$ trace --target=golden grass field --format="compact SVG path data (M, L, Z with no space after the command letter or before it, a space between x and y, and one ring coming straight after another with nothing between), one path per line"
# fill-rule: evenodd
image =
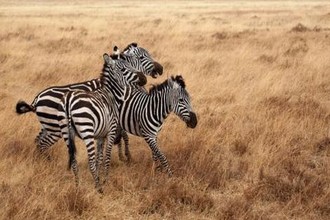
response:
M6 1L0 0L0 143L0 219L254 219L329 219L330 213L330 10L330 3L325 1L118 1ZM15 112L15 104L21 99L30 103L41 90L53 85L61 85L88 80L98 77L103 64L102 53L111 51L114 45L123 48L132 41L148 49L155 60L164 65L164 74L158 79L148 78L148 85L162 83L169 75L180 74L184 76L199 121L195 130L190 129L174 114L167 119L159 136L159 143L174 172L174 177L170 178L165 174L157 172L152 176L152 165L151 152L143 139L131 136L131 150L134 163L129 166L118 160L117 147L113 148L109 183L105 186L103 195L98 194L94 188L94 182L88 169L85 145L78 140L78 156L81 183L77 192L73 173L67 170L67 150L63 141L58 142L51 150L51 161L46 161L36 154L34 140L41 126L33 113L18 116Z

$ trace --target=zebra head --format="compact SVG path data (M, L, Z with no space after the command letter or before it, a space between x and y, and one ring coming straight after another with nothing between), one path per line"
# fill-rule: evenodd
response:
M142 86L146 84L147 80L145 75L137 71L130 66L126 61L119 59L114 59L106 53L103 56L104 60L104 64L102 73L101 77L103 85L107 87L111 91L114 93L115 98L122 99L126 89L131 86L135 87L136 84Z
M193 111L190 100L190 96L185 88L185 83L183 77L179 75L175 77L172 76L170 80L170 84L172 85L172 89L173 93L172 96L171 105L173 109L173 112L177 115L186 123L188 127L193 128L195 128L197 124L197 119L196 115Z
M163 66L157 62L152 59L149 53L146 49L143 48L138 46L137 43L131 43L123 50L122 54L123 59L129 60L130 59L137 59L137 61L133 62L129 62L132 66L146 75L152 76L153 78L157 78L157 76L162 75L163 71ZM114 49L114 53L118 55L118 50L119 51L117 46L115 46Z
M124 83L130 85L135 85L144 86L147 82L147 80L144 74L139 71L138 71L131 66L127 61L121 59L117 59L119 58L115 56L111 56L105 53L103 56L105 63L104 65L106 65L110 67L114 72L117 76L117 80L122 79L123 79L122 83Z

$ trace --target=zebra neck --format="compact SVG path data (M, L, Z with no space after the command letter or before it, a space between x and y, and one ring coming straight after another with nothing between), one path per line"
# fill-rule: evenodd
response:
M150 105L153 111L153 118L160 123L160 126L163 122L171 112L173 108L171 105L171 93L167 90L163 91L165 92L157 93L151 100L151 101Z
M115 99L117 106L120 106L122 104L123 100L124 92L124 88L121 87L123 86L118 85L118 83L116 81L112 80L110 81L106 81L106 83L104 83L102 89L107 93L112 94Z

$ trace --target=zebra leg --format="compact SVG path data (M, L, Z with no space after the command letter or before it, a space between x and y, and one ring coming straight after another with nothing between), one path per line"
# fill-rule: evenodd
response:
M118 156L120 161L124 161L125 160L123 155L122 150L121 140L119 140L118 144L117 142L118 150Z
M158 163L158 158L156 154L152 151L152 158L153 160L151 174L153 178L155 175L155 171L158 170L156 171L161 171L161 164L157 165Z
M158 156L153 152L152 151L153 166L155 170L160 171L162 172L162 168L163 168L161 163L159 163Z
M70 140L69 134L70 136L69 131L67 127L64 127L63 130L63 137L68 149L69 159L69 165L68 170L72 169L75 177L76 188L77 187L79 186L78 165L78 164L76 160L75 151L74 135L73 135Z
M126 131L122 129L121 133L122 135L123 140L124 138L125 148L125 155L127 159L127 162L130 163L131 163L132 158L130 153L129 146L129 139Z
M122 137L121 129L118 127L115 140L114 141L114 145L117 145L118 147L118 156L120 161L124 161L124 157L122 151L121 139Z
M68 115L64 115L65 112L62 105L59 106L63 108L62 109L61 113L63 114L59 116L59 125L61 132L61 134L64 139L68 149L69 159L69 164L68 168L73 170L75 177L76 186L78 187L79 183L78 168L78 164L76 160L76 154L75 135L75 131L72 126L71 121L72 119L69 117L65 117Z
M145 140L148 144L152 152L153 158L155 163L157 160L158 159L160 161L161 165L167 172L169 176L172 176L173 174L169 166L166 156L158 149L157 144L157 139L152 137L153 138L145 137Z
M99 178L96 165L98 163L96 162L95 147L94 138L88 137L90 138L84 139L83 139L86 145L88 157L89 168L92 175L95 183L95 187L99 193L103 193L103 191L100 185Z
M96 169L98 173L98 176L100 176L99 174L101 170L100 169L102 165L103 161L103 152L104 138L101 138L97 139L97 154L98 152L96 164Z
M41 129L40 133L39 134L35 139L35 142L37 146L37 148L41 155L43 155L49 160L50 160L50 156L49 153L46 153L48 149L56 143L61 137L61 135L60 134L52 133L47 132L45 129Z
M74 160L72 162L71 167L75 176L75 180L76 186L77 187L79 186L79 182L78 169L78 165L75 157Z
M115 140L116 136L116 124L110 128L110 131L107 136L107 145L106 149L105 166L105 170L104 175L105 173L104 180L104 185L107 182L108 178L110 162L111 162L111 154L112 146Z

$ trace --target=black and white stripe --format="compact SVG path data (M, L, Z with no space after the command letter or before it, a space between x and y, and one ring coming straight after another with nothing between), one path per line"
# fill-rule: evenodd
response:
M30 105L23 101L19 101L16 106L16 112L19 114L23 114L31 111L35 112L42 127L40 132L35 141L38 148L41 152L43 152L57 142L61 137L61 132L57 116L58 114L58 106L63 95L68 92L78 90L89 91L93 91L101 87L100 79L92 79L94 80L63 86L56 86L45 89L37 95L31 105ZM149 54L144 48L140 47L135 43L128 45L120 55L121 60L127 61L132 67L146 75L150 75L155 77L163 72L162 66L151 58ZM129 143L126 139L124 143ZM127 145L124 149L128 149ZM121 155L121 151L119 148L119 152Z
M63 137L68 147L69 155L69 166L73 169L76 179L78 185L78 171L77 162L75 157L76 149L74 139L75 134L84 141L87 149L89 167L95 182L96 189L101 192L102 190L99 181L97 156L96 154L95 139L103 141L105 138L107 139L105 164L105 178L107 178L111 155L111 150L116 134L118 128L119 118L119 106L124 100L124 94L126 87L126 83L130 84L139 83L146 81L145 75L133 69L127 62L120 60L113 60L109 55L104 54L104 64L101 76L101 88L91 92L79 90L66 93L63 97L58 112L58 116Z
M146 75L151 76L156 79L159 75L162 75L163 69L163 67L158 63L154 61L153 60L147 50L141 47L140 47L135 43L130 43L124 50L122 54L129 58L131 57L135 57L139 58L139 60L135 60L135 62L140 62L140 64L138 63L134 63L133 59L132 61L127 60L127 58L123 57L123 59L124 59L130 63L133 67L138 66L142 66L138 70L142 72Z
M197 118L192 108L189 95L185 87L185 82L181 76L176 76L169 79L158 85L151 88L148 94L137 89L130 87L130 89L125 92L129 93L128 97L120 108L120 126L126 131L136 136L143 137L148 144L152 152L153 158L155 162L158 161L162 164L157 168L165 168L170 176L172 172L164 155L159 149L157 143L157 135L161 128L164 121L168 115L173 112L191 128L195 128L197 124Z

